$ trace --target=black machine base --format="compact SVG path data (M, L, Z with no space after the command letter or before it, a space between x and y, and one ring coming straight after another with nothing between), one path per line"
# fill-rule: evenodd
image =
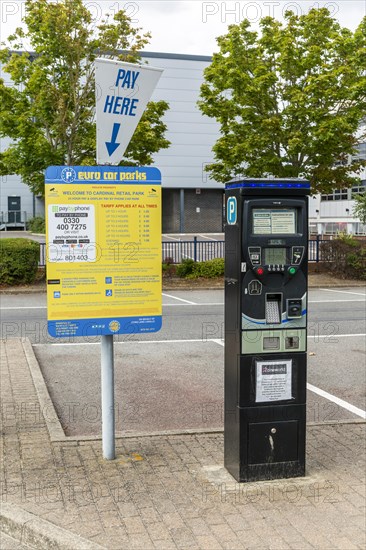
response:
M305 434L306 406L302 405L288 405L273 407L268 406L253 408L236 408L235 420L232 415L226 420L225 433L225 466L237 481L242 482L266 480L305 476ZM233 429L236 433L236 438L233 438Z

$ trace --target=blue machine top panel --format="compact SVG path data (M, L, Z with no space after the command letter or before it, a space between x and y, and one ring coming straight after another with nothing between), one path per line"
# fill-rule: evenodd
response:
M306 180L292 180L280 179L276 180L266 179L246 179L248 180L232 181L225 185L226 189L240 188L255 189L255 188L264 190L267 189L303 189L310 190L310 182Z

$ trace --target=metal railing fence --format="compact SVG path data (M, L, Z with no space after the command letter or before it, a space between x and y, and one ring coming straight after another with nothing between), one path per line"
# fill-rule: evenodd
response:
M0 229L7 231L8 228L20 228L26 231L27 217L27 211L18 210L8 211L0 211Z
M162 244L162 258L163 262L176 264L181 262L186 259L191 259L196 262L208 261L217 258L224 258L225 250L225 241L200 241L195 237L193 241L180 241L168 242L164 241Z
M189 241L182 241L162 242L162 262L177 264L186 259L191 259L196 262L208 261L217 258L224 258L225 250L225 241L200 241L196 239ZM309 262L317 262L321 261L321 250L320 243L323 241L319 238L308 240L308 258ZM40 243L40 255L39 266L42 267L46 265L46 243Z

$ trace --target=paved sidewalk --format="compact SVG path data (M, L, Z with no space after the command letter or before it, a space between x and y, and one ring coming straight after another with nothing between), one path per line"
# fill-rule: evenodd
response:
M117 440L117 460L108 462L103 460L100 440L78 441L73 440L51 441L29 368L23 340L10 339L2 343L1 358L2 437L1 444L1 498L3 505L1 529L13 505L39 518L39 524L35 521L35 531L43 531L44 541L42 548L55 548L162 549L168 548L207 549L337 549L348 550L365 547L365 503L364 499L365 445L364 423L310 425L308 432L307 478L250 484L236 484L223 468L223 433L206 433L122 438ZM56 542L52 543L52 526ZM65 532L64 544L59 542Z

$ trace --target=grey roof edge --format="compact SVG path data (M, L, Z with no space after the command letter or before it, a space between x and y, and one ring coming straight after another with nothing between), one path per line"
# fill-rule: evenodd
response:
M193 54L186 54L170 53L158 52L141 51L139 54L141 58L146 58L167 59L178 60L195 61L212 62L212 56L199 55ZM33 52L27 52L24 50L8 50L12 54L19 54L28 53L30 57L35 57L37 53ZM103 53L99 54L103 56Z
M189 54L167 53L161 52L153 52L143 51L139 53L142 58L147 57L152 58L171 59L182 60L197 61L212 62L212 56Z

